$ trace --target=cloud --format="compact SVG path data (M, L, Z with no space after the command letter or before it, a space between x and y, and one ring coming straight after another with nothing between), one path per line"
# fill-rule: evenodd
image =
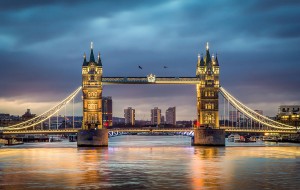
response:
M37 104L51 103L58 102L69 94L81 84L81 72L82 56L85 51L89 55L89 42L94 40L95 52L100 51L103 63L103 70L104 76L145 76L151 72L159 76L195 76L197 53L205 51L204 46L207 41L211 42L211 53L217 52L221 68L221 84L244 102L253 105L262 105L271 114L275 114L277 110L270 111L282 103L299 103L299 83L298 74L300 70L298 48L300 41L299 34L300 26L297 19L300 15L299 1L255 1L239 3L235 1L119 1L117 5L111 1L37 1L33 0L24 2L6 1L0 1L0 68L0 98L7 100L2 102L0 112L6 111L17 100ZM113 111L118 115L122 115L123 109L131 104L135 106L145 114L156 104L165 109L169 106L176 106L181 118L189 118L195 117L188 110L195 110L194 87L188 86L136 86L104 86L104 94L112 96L116 103ZM138 69L137 65L142 65L144 70ZM162 69L166 65L169 69ZM180 104L183 99L185 103Z

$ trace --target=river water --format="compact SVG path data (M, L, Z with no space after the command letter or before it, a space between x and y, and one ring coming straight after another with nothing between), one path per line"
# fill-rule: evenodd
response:
M300 189L300 147L296 144L278 143L227 143L226 147L196 147L190 146L190 138L179 136L121 136L109 138L109 148L77 148L75 143L66 142L46 143L35 143L20 145L12 147L4 147L0 149L0 189L108 189L125 190L143 189L173 189L195 190L203 189Z

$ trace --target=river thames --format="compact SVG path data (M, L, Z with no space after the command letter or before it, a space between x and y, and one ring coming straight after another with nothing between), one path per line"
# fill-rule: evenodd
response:
M188 190L207 189L300 189L300 146L296 144L279 143L227 143L226 147L196 147L190 146L190 138L179 136L117 136L109 139L109 148L77 148L75 142L37 143L25 144L12 147L4 147L0 149L0 189L108 189L126 189L130 190L137 189L184 189Z

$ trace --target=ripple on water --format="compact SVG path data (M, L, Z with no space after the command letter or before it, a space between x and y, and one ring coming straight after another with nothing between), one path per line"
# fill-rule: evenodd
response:
M64 142L60 143L34 143L0 149L0 187L6 189L133 189L297 189L300 184L300 146L273 146L247 147L240 145L221 147L190 147L190 138L186 137L166 136L121 136L110 138L109 148L77 148L75 143Z

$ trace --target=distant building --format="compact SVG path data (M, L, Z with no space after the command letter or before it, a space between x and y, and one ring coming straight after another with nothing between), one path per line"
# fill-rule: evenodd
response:
M235 123L240 124L246 122L246 117L238 110L234 111L229 111L229 121L233 123L230 124ZM261 110L253 110L256 112L261 115L263 115L263 111Z
M126 108L128 109L124 109L124 113L125 123L127 125L135 125L135 109L133 109L130 107Z
M114 126L116 124L125 124L125 118L115 117L113 117L113 122Z
M187 127L193 127L193 121L176 121L176 126L180 127L184 127L182 128Z
M282 105L280 106L279 107L278 114L287 115L296 114L300 114L300 105Z
M300 126L300 105L281 105L278 110L278 113L276 117L276 120L282 123L293 126Z
M166 111L166 124L176 125L176 107L169 107Z
M0 113L0 120L10 120L10 114Z
M161 124L165 124L165 118L162 114L161 117Z
M35 114L31 114L31 113L30 109L26 109L28 110L25 112L26 113L22 115L22 120L25 120L23 121L28 120L33 118L37 115Z
M0 127L9 125L10 124L12 119L11 118L10 114L0 113Z
M113 125L113 121L112 117L113 119L112 110L112 99L109 95L108 97L103 97L102 100L102 114L103 126L108 127L108 126L112 126Z
M240 118L241 113L237 110L238 111L229 111L229 121L232 122L237 122Z
M154 125L159 125L161 122L161 109L158 109L158 107L153 108L155 109L151 109L151 124Z

